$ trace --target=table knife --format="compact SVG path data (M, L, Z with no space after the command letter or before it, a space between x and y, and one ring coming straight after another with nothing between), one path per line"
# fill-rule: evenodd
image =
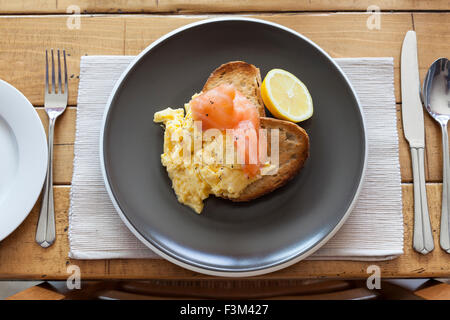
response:
M413 174L414 202L414 224L413 247L418 253L426 254L430 252L434 249L434 245L428 208L425 182L424 159L425 140L424 133L424 121L422 105L420 97L420 84L417 53L417 44L416 33L413 31L408 31L403 41L401 56L401 82L402 104L402 121L405 138L409 142L411 154Z

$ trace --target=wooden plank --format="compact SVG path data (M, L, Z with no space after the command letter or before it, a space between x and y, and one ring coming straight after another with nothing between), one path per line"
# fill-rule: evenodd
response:
M73 144L75 139L76 111L77 109L74 107L67 107L65 112L57 119L55 127L54 136L54 145L62 145ZM37 107L36 110L43 124L46 133L48 133L48 117L43 107Z
M414 29L416 31L418 44L419 65L421 72L421 79L422 81L430 65L438 58L448 56L450 49L450 35L448 31L450 30L450 13L429 13L425 14L421 13L413 13Z
M73 171L74 144L70 144L64 145L55 145L54 148L53 169L54 171L54 185L67 185L71 184Z
M4 278L12 279L31 278L37 278L44 279L50 274L61 274L66 270L64 267L67 256L68 244L67 234L68 218L69 196L70 187L54 187L55 208L56 230L56 241L54 245L46 249L40 247L35 241L35 233L41 200L39 199L27 219L9 236L0 243L0 273L5 273ZM35 274L28 278L29 274ZM7 271L8 267L11 270Z
M265 12L292 11L365 11L371 6L378 6L382 11L400 10L404 11L425 10L449 10L449 0L428 0L424 1L408 0L343 0L339 1L327 0L312 0L308 1L286 0L275 1L269 0L259 0L255 1L241 0L226 1L220 0L126 0L99 1L79 0L17 0L13 1L7 0L0 0L0 13L66 13L69 7L74 5L79 7L81 13L135 13L158 12L185 13L226 12Z
M184 269L164 260L149 259L145 260L134 259L126 260L72 260L67 258L68 252L68 240L67 236L70 187L55 187L56 220L56 242L52 247L45 249L38 246L34 241L39 205L36 205L27 219L13 234L0 243L0 278L9 279L67 279L67 266L74 264L80 267L82 279L130 279L185 278L196 279L209 277ZM412 248L412 242L413 192L411 183L402 185L405 221L404 254L398 258L393 260L377 262L335 261L303 261L283 270L262 277L267 278L319 278L323 277L336 278L367 278L367 267L374 264L378 265L381 269L382 278L403 277L448 277L450 273L450 256L439 248L438 240L441 199L441 184L427 184L430 214L436 249L426 256L416 253Z
M59 293L40 286L34 286L27 289L17 293L5 299L8 300L62 300L66 297L65 296Z
M415 291L414 294L419 296L427 300L450 300L450 285L446 283L440 283L426 288Z
M0 13L4 13L8 14L10 13L14 14L21 13L54 13L58 12L56 8L56 1L50 0L18 0L14 1L6 0L0 0Z
M450 13L431 13L429 14L413 14L414 26L417 34L420 74L422 83L428 69L432 62L441 57L448 57L450 50L450 35L448 31L450 30ZM427 129L426 143L428 161L433 161L433 165L429 168L429 178L434 181L442 181L442 153L441 130L438 124L427 115L429 122Z
M69 105L75 105L77 97L80 56L88 54L123 54L124 28L123 18L93 17L81 19L81 28L71 30L66 27L67 17L31 17L11 18L0 17L0 27L2 31L0 39L0 78L10 83L18 89L35 105L43 105L45 65L45 50L52 48L66 48L69 74Z

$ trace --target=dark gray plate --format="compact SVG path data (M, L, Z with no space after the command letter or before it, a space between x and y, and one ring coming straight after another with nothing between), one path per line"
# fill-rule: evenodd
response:
M147 48L124 73L114 89L105 113L101 150L102 164L107 189L121 217L134 234L151 248L172 262L203 273L230 276L246 276L270 272L291 264L309 255L329 239L342 224L349 212L359 191L365 168L366 154L366 139L362 113L353 89L341 71L326 53L309 40L287 28L263 21L243 18L219 18L193 24L175 31L160 39ZM233 60L243 60L260 67L263 78L271 68L282 68L296 75L307 85L314 101L314 116L302 125L310 136L310 157L301 173L283 188L250 203L240 204L212 197L207 200L203 213L199 215L177 201L165 169L159 160L163 149L163 129L152 121L154 112L167 107L181 107L195 92L199 92L211 71L221 64Z

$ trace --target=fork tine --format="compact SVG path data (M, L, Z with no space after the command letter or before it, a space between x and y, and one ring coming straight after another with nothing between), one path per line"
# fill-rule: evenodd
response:
M49 80L48 73L48 50L46 50L46 64L45 81L45 94L48 94L49 91L47 90L49 89L48 84Z
M66 95L68 92L68 76L67 69L66 58L66 54L65 50L63 50L64 64L65 79L64 80L65 83L64 92Z
M61 75L61 70L60 55L60 51L59 49L57 50L58 56L58 93L62 94L62 90Z
M52 80L51 93L55 93L56 88L55 77L55 71L54 58L53 49L51 49L52 71Z

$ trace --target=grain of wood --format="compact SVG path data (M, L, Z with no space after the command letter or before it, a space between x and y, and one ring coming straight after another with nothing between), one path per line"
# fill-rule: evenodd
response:
M421 70L421 79L422 81L429 66L431 65L433 61L440 57L448 56L450 49L450 13L429 13L425 14L419 13L413 13L414 25L414 29L417 35L419 63L419 66ZM450 10L450 2L448 8Z
M64 279L68 278L67 267L72 264L80 267L82 279L128 279L187 278L191 279L212 278L182 268L163 260L157 259L139 260L71 260L67 258L68 252L68 240L67 235L69 199L70 187L55 187L56 232L57 238L55 243L52 247L45 249L38 246L33 239L38 216L39 204L35 206L30 215L20 227L0 244L0 279ZM439 248L438 240L441 197L441 184L428 184L427 188L433 233L436 247L434 251L425 256L417 253L412 248L412 241L413 193L411 184L403 184L402 189L405 221L404 254L398 258L390 261L376 262L381 269L382 278L403 277L450 277L450 256ZM319 278L323 277L338 278L367 278L367 268L375 262L329 261L303 261L287 268L259 278Z
M39 198L27 219L9 236L0 243L0 274L8 274L3 278L14 279L23 279L28 278L46 279L49 275L57 273L61 278L66 271L64 266L67 255L68 245L67 231L68 221L69 193L70 187L54 187L56 230L56 241L54 245L45 249L39 246L35 241L35 233L41 200ZM27 274L34 274L31 278Z
M34 286L22 291L15 294L5 299L8 300L62 300L66 297L65 296L61 294L39 286Z
M191 16L182 17L176 17L172 16L168 17L156 16L157 17L149 16L133 16L131 17L127 17L126 21L124 49L124 55L136 55L138 54L151 43L167 33L185 25L194 22L205 19Z
M54 145L53 171L53 181L54 185L67 185L71 184L73 172L74 145L70 144L64 145Z
M224 12L301 11L366 11L371 6L378 6L382 11L401 10L448 10L449 6L448 0L421 1L411 0L342 0L338 1L330 0L312 0L308 1L286 0L275 1L271 0L257 0L253 1L243 0L224 1L220 0L161 0L157 1L151 0L120 0L100 1L78 0L61 0L57 1L51 0L17 0L13 1L7 0L0 0L0 13L60 13L73 12L72 6L80 7L80 13L124 13L131 12L135 13L156 12L189 13Z
M76 111L76 107L68 107L64 113L57 119L55 127L54 136L54 145L62 145L73 144L75 139ZM46 135L48 132L48 117L46 113L44 108L40 107L36 109L45 129Z
M0 13L4 14L15 13L13 14L20 13L20 14L27 13L56 13L56 1L50 0L17 0L13 1L9 0L0 0Z
M413 293L427 300L450 300L450 285L445 283L440 283L442 284L437 284L430 287L418 290Z
M75 105L77 98L80 56L88 54L123 54L124 24L122 17L114 19L103 17L87 17L81 19L81 28L71 30L66 27L67 17L42 17L0 17L0 28L1 32L0 43L0 78L10 83L18 89L35 105L43 105L45 65L45 50L52 48L66 49L69 81L69 105Z

